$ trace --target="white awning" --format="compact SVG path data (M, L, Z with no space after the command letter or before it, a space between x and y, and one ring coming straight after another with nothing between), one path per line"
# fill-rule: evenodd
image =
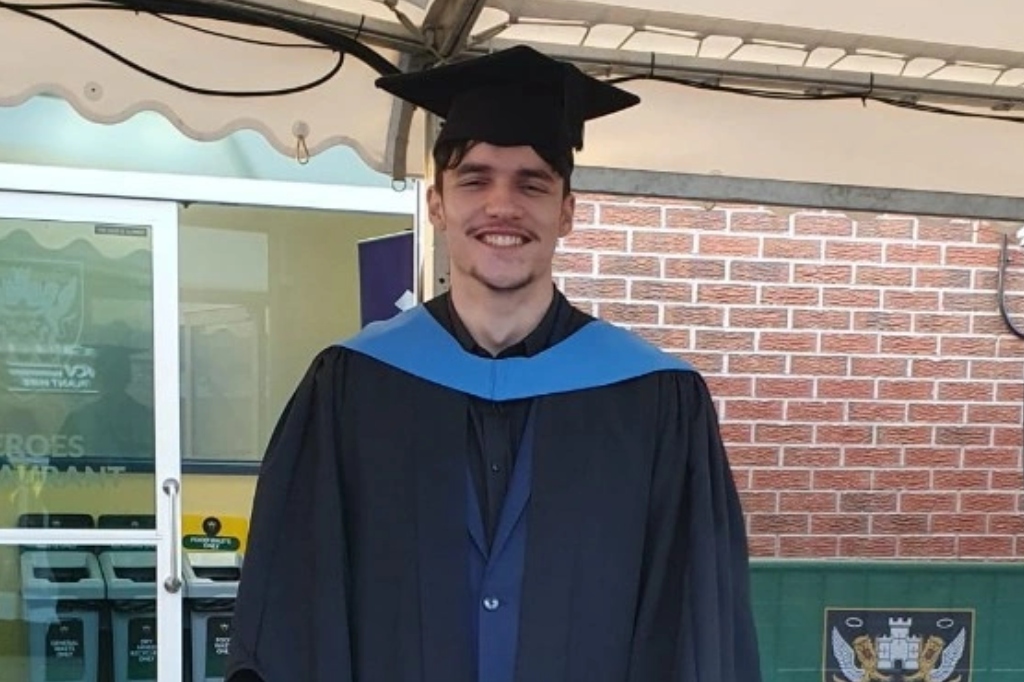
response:
M258 130L284 155L316 154L334 145L350 145L372 168L401 177L423 173L424 123L420 114L404 121L400 104L374 87L373 80L386 65L406 70L413 61L489 50L525 42L603 76L641 78L622 85L643 97L642 105L589 126L579 166L1023 199L1024 128L1017 122L982 117L1023 117L1024 54L1017 34L1024 23L1024 4L1011 0L889 1L711 0L371 0L162 2L164 15L124 10L157 5L139 2L96 2L97 8L16 11L18 4L0 6L0 43L3 47L0 104L12 107L39 93L57 94L94 122L116 122L144 109L158 110L186 134L200 140L216 139L243 127ZM293 88L332 73L340 54L315 43L324 33L356 40L381 60L376 69L354 54L347 54L339 71L316 88L281 96L236 96L227 94ZM306 39L287 31L177 13L178 5L277 24L286 20L308 32ZM201 95L156 79L153 74L205 91ZM686 81L687 85L642 79L649 75ZM943 108L946 115L907 108L922 105ZM32 7L57 4L57 0L37 0ZM813 99L842 93L849 99Z

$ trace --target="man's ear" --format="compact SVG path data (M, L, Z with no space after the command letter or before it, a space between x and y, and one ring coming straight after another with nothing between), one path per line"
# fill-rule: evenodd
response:
M559 237L563 238L569 235L572 231L574 225L575 207L576 203L574 194L570 193L563 199L559 228Z
M444 217L443 206L441 191L432 184L427 191L427 198L428 216L435 230L440 232L444 232L446 228Z

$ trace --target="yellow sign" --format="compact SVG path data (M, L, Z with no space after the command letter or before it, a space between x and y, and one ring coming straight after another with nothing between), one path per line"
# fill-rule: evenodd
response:
M243 517L193 514L183 516L183 548L192 551L225 551L236 552L244 554L246 541L248 533L248 521Z

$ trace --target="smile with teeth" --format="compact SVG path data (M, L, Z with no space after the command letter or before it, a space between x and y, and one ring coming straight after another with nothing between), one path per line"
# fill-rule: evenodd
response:
M503 248L520 246L525 243L525 239L521 236L508 234L486 234L480 237L480 240L491 246Z

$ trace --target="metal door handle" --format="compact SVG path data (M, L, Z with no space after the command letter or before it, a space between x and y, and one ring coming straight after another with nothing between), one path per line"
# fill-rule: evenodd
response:
M164 586L168 593L177 593L182 588L182 568L180 518L180 482L172 477L164 481L162 485L163 491L170 497L171 515L171 542L172 540L170 574L164 579Z

